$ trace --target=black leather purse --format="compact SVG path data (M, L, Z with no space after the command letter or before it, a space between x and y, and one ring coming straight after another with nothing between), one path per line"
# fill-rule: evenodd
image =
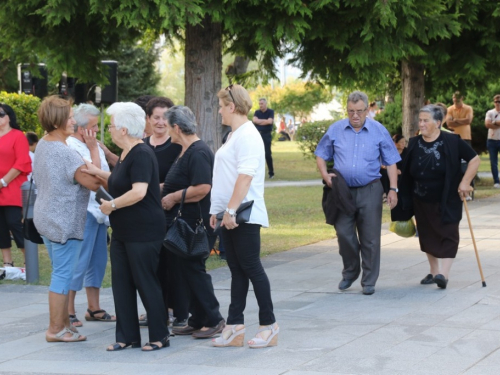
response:
M182 211L187 189L183 189L182 198L177 215L168 229L164 240L163 245L170 251L180 257L187 259L197 259L209 257L210 251L207 233L203 220L200 203L198 203L200 214L200 218L194 230L191 227L186 221L182 219Z
M245 223L249 221L254 201L252 200L241 204L236 211L236 223L239 224ZM217 222L214 231L214 233L216 233L220 230L220 226L222 222L225 211L222 211L216 215Z
M33 195L33 200L32 198L33 182L33 178L31 178L30 183L30 187L28 195L28 201L25 209L23 221L23 232L24 238L36 244L43 244L43 240L40 235L34 224L33 219L33 215L28 215L29 207L33 202L33 205L37 195Z

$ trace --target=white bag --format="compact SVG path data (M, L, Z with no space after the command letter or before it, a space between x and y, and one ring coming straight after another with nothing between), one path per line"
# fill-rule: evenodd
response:
M0 268L0 274L1 276L4 272L5 274L5 280L26 280L25 268L15 267L7 267L5 268Z

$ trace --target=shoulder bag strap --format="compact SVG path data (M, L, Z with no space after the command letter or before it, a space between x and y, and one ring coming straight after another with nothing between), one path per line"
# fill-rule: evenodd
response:
M184 203L187 190L187 188L183 190L180 205L178 212L177 217L180 217L182 215L182 211Z

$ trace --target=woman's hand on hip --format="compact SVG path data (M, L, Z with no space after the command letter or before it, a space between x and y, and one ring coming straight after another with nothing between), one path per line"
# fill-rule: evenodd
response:
M239 226L236 222L236 217L233 216L233 217L228 214L230 213L225 212L223 218L221 226L224 226L227 230L231 230Z

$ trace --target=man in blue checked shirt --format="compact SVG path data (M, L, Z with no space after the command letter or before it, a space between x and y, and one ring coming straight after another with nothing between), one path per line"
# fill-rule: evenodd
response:
M391 187L386 201L392 210L397 205L397 173L396 162L402 160L388 131L383 125L373 119L367 118L368 98L364 92L356 91L349 95L347 106L348 117L331 125L319 143L315 152L318 167L324 181L331 187L331 179L337 175L328 172L326 162L333 160L334 166L344 178L352 195L356 210L354 216L340 212L334 226L336 230L339 246L339 251L343 261L342 279L338 286L340 290L347 290L358 277L362 266L363 271L361 282L365 296L375 293L375 285L379 275L380 263L380 246L383 188L380 179L380 165L386 165Z

